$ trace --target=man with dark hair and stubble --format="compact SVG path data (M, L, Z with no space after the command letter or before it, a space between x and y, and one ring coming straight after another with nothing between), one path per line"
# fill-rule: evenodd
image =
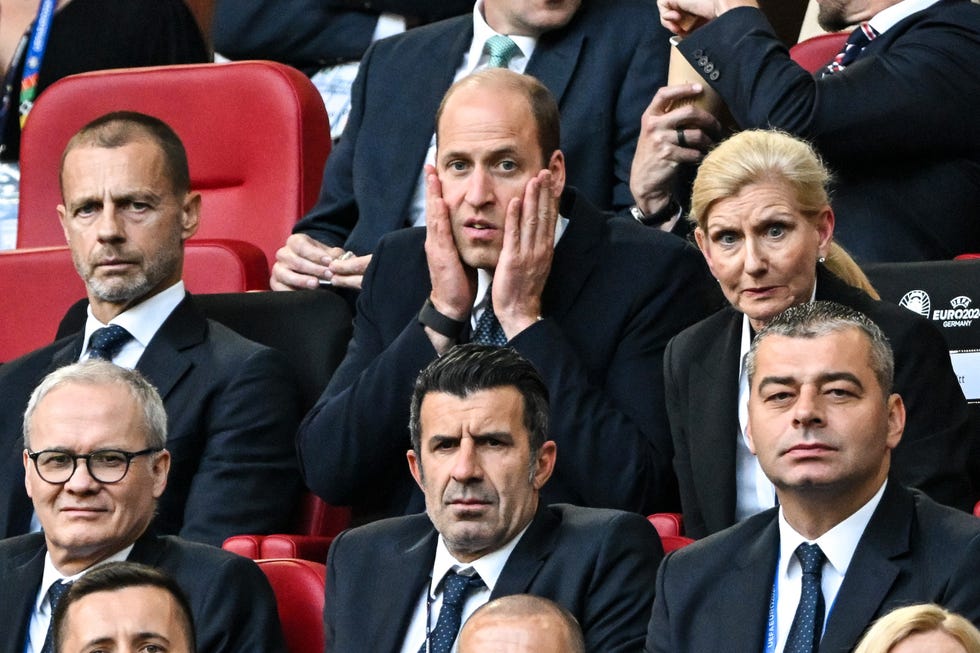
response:
M411 400L412 448L407 451L408 467L425 497L426 513L384 520L343 532L331 545L328 560L325 618L327 650L346 653L386 651L448 653L456 640L461 623L483 603L514 594L543 596L563 606L580 623L588 649L607 653L635 651L640 647L653 596L653 578L663 551L655 530L643 516L619 511L584 508L565 504L543 505L539 495L556 465L557 445L548 435L548 390L533 366L512 349L466 343L453 348L428 365L418 377Z

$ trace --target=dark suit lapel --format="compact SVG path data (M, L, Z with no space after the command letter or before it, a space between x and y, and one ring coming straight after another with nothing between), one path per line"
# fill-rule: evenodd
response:
M35 534L39 546L23 552L10 561L3 571L2 577L3 587L2 594L4 598L0 603L0 623L4 624L4 631L10 633L0 638L0 653L23 653L28 628L34 603L40 584L43 573L43 562L46 549L43 537Z
M584 19L580 14L587 13L587 9L582 9L566 29L546 33L541 36L525 69L525 73L534 76L551 91L559 107L574 71L578 68L577 62L581 54L586 36L586 30L576 28Z
M384 560L382 565L378 568L376 577L385 584L385 588L377 588L364 598L364 605L371 605L372 615L364 615L364 622L368 627L364 638L373 638L372 644L361 650L396 651L401 649L417 601L430 578L435 555L436 533L425 516L428 529L420 536L416 529L398 544L396 554Z
M164 322L152 339L135 367L154 384L164 401L174 386L192 365L192 361L182 352L187 349L198 345L205 341L207 333L207 321L194 305L188 294Z
M491 595L491 600L503 596L527 593L539 571L556 546L557 535L560 524L558 518L540 504L532 522L508 559L504 567Z
M693 344L705 348L697 353L690 372L690 388L698 388L712 399L711 404L718 410L691 411L692 425L688 433L693 479L705 524L710 533L732 525L735 521L736 491L736 439L738 435L738 375L742 330L742 314L727 307L724 314L727 318L722 331L718 334L712 333L710 341Z
M588 203L586 199L576 192L566 189L561 198L560 214L570 220L567 227L556 247L551 270L542 297L542 311L545 317L561 319L573 304L582 287L591 274L598 260L594 252L601 241L606 217Z
M909 552L914 508L912 496L893 481L888 486L863 535L853 556L831 612L820 648L821 651L833 652L853 649L864 631L878 615L885 599L901 569L894 559Z

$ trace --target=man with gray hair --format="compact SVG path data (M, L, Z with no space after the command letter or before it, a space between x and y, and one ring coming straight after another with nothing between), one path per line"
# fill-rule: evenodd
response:
M282 353L248 340L220 324L206 319L184 287L182 273L185 241L196 233L201 209L201 194L191 189L187 155L177 134L158 118L134 112L114 112L95 119L71 138L63 154L60 175L63 203L56 208L76 267L87 288L88 308L85 324L75 333L0 367L0 538L33 530L31 508L22 491L23 476L18 442L26 398L44 375L64 365L96 356L142 372L160 392L168 415L173 463L167 492L161 497L155 529L217 546L233 534L280 532L289 525L289 506L296 502L300 488L293 438L299 417L295 379ZM215 500L216 496L236 496L236 502Z
M70 584L101 562L127 560L157 567L173 577L188 596L195 623L199 624L198 651L202 652L285 651L274 596L261 570L251 561L210 546L150 533L158 499L166 487L172 456L167 449L166 414L158 393L139 373L96 359L63 367L48 375L31 395L24 418L24 446L22 457L27 491L44 532L0 540L0 576L4 584L4 600L0 602L0 623L6 624L0 639L0 653L49 653L52 643L50 623L53 610Z
M901 605L933 601L980 624L980 520L934 502L921 493L888 480L891 453L902 437L906 411L900 395L891 392L894 357L882 331L863 314L835 303L822 301L794 306L775 318L757 334L748 354L750 447L776 489L779 505L668 556L658 571L657 592L646 643L646 652L714 651L723 640L726 650L806 652L852 650L872 621Z

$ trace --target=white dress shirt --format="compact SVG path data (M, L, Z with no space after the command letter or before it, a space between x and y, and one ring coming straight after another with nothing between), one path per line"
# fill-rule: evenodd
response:
M799 603L802 585L802 567L794 553L797 547L804 542L818 545L827 559L822 569L821 586L825 605L824 630L829 620L837 595L859 542L869 522L883 495L887 480L870 500L846 519L813 541L808 540L792 528L785 519L782 506L778 516L779 538L779 559L777 563L775 586L778 599L776 603L776 652L780 653L784 650L789 631Z
M429 584L425 587L416 604L400 653L418 653L426 639L427 625L430 632L435 629L442 604L442 589L440 585L444 576L450 571L463 573L474 570L485 583L484 587L471 590L463 605L461 624L479 607L487 603L509 557L531 523L502 547L470 563L462 563L455 559L447 548L441 535L438 538L435 558ZM457 651L457 644L453 644L452 652Z
M28 630L28 636L24 649L25 653L33 653L41 651L45 640L52 615L51 607L48 597L48 593L52 585L58 581L64 581L73 582L89 571L92 567L71 576L65 576L56 569L49 553L45 553L44 564L41 584L34 605ZM126 561L134 545L130 545L99 563L119 561Z
M126 329L133 337L121 349L113 360L116 365L130 369L134 368L151 340L163 323L184 298L185 290L183 281L178 281L174 285L118 315L109 324L116 324ZM107 326L95 318L89 305L80 360L89 358L88 346L91 336L97 329Z

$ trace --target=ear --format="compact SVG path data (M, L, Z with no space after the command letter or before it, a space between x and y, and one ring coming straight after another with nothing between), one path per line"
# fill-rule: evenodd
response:
M835 223L835 216L830 206L825 206L816 219L816 225L818 236L818 255L822 257L827 257L829 250L832 241Z
M532 485L534 489L540 491L553 473L556 460L557 446L554 441L550 440L544 443L538 453L535 463L535 470L532 479Z
M32 465L28 453L28 449L23 449L23 463L25 471L25 477L24 481L27 495L32 499L32 491L29 479L32 473L31 469Z
M894 449L900 441L903 433L906 419L906 414L904 402L899 394L893 393L887 398L888 414L888 436L886 440L886 446L890 449Z
M713 276L717 279L717 274L715 274L713 261L708 242L707 236L701 227L696 227L694 233L695 241L703 256Z
M195 234L199 225L199 218L201 203L201 194L198 192L189 192L185 197L182 209L181 220L181 237L184 242Z
M153 455L153 459L151 469L151 473L153 480L153 495L155 499L159 499L162 495L166 487L169 471L171 464L171 455L169 451L165 449Z
M747 445L750 451L754 455L758 456L756 449L754 445L754 441L752 437L751 419L750 417L746 426L746 433Z
M413 449L409 449L406 454L411 474L424 494L425 490L423 483L423 475L421 462Z
M564 155L561 150L555 150L552 154L548 164L548 168L552 175L552 189L553 195L556 199L561 197L566 181L566 176Z
M70 241L68 229L68 219L66 207L62 204L58 204L56 208L61 225L65 238L66 243L70 244Z

